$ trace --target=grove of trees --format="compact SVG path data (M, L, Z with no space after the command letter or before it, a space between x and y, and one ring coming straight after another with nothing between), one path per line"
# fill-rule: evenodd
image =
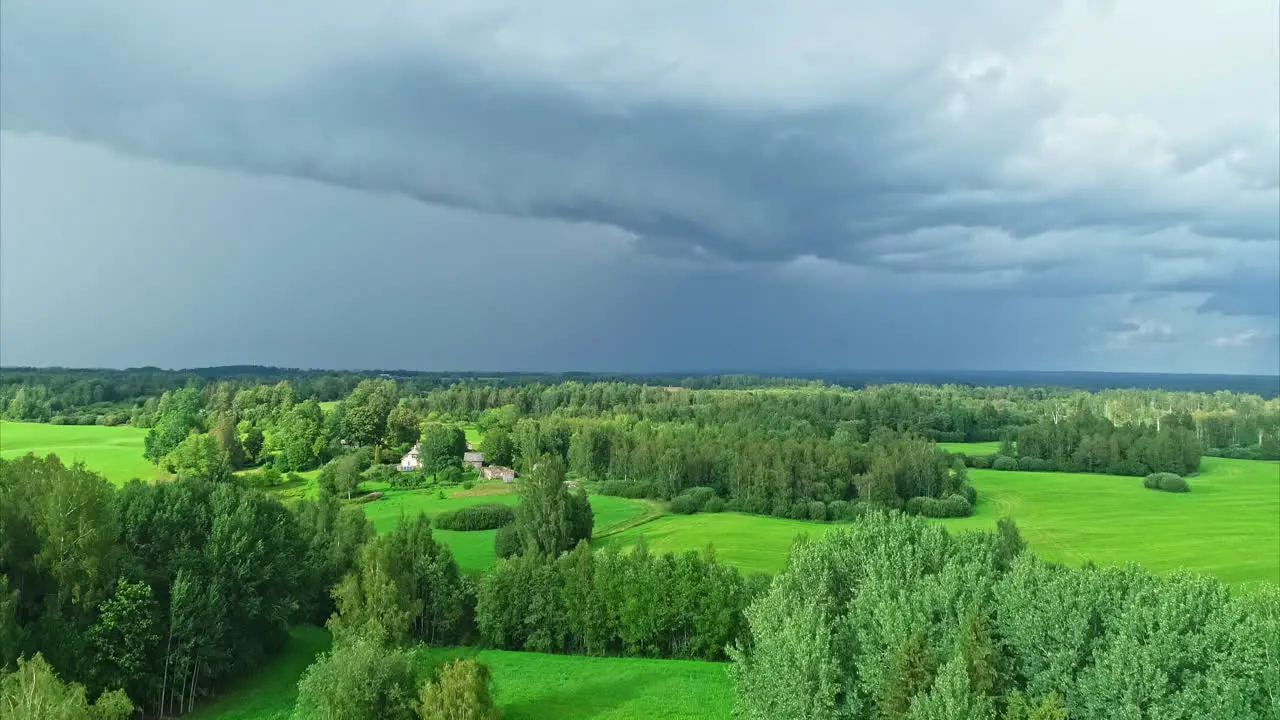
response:
M788 566L745 614L749 632L731 650L740 717L779 720L794 718L884 718L888 720L1070 718L1074 720L1113 720L1117 718L1275 718L1280 684L1280 590L1271 585L1255 593L1233 594L1218 580L1184 571L1158 577L1135 565L1103 569L1049 564L1024 551L1015 527L1003 521L999 532L951 535L941 527L907 516L874 512L854 524L793 547Z

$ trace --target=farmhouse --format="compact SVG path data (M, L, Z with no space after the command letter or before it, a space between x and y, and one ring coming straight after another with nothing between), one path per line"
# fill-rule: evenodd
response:
M406 472L418 470L421 465L419 456L420 452L420 445L415 443L413 447L403 456L398 467L398 471Z
M463 459L464 463L472 466L479 472L483 466L484 457L483 453L477 452L466 452Z
M485 479L500 479L508 483L513 482L516 476L516 472L512 468L501 466L485 466L480 469L481 476Z

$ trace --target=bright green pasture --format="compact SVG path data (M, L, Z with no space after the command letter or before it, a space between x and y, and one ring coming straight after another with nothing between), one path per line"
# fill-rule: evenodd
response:
M970 469L970 479L980 496L977 511L973 517L942 521L951 529L990 528L1000 516L1013 516L1030 548L1044 559L1078 565L1089 559L1100 565L1137 561L1157 573L1182 568L1209 573L1232 585L1246 586L1261 581L1280 582L1280 463L1205 457L1199 475L1187 479L1193 490L1185 495L1144 489L1140 478L1070 473L1006 472Z
M315 626L301 626L291 631L289 641L283 652L252 677L243 680L217 696L206 704L202 704L189 716L190 720L287 720L291 717L297 694L297 684L304 670L314 661L315 657L330 647L330 634L325 630Z
M146 429L123 426L74 426L0 421L0 457L9 458L18 457L31 452L42 457L53 452L67 465L82 460L88 468L104 475L114 484L121 485L133 478L152 479L166 476L142 456Z
M801 533L816 537L838 525L733 513L700 513L691 515L664 515L654 520L597 541L596 546L614 545L628 549L642 535L651 551L660 552L683 552L690 549L700 551L709 544L713 544L717 559L736 566L745 573L759 572L776 573L784 567L793 540Z
M733 692L726 664L694 661L590 657L462 648L419 650L420 668L426 673L433 666L457 657L474 657L491 668L495 701L501 709L505 720L633 720L639 718L678 718L686 720L729 719L733 701Z
M1002 516L1013 516L1030 548L1044 559L1078 565L1089 559L1101 565L1137 561L1157 573L1182 568L1209 573L1230 584L1243 587L1262 581L1280 582L1280 463L1204 458L1200 475L1188 479L1193 491L1182 495L1143 489L1141 478L1069 473L1006 472L970 469L970 478L980 497L973 517L939 521L952 530L991 529ZM729 513L664 516L597 542L629 547L642 535L652 550L683 552L713 543L718 557L746 571L776 572L784 566L793 538L798 534L821 535L835 525Z
M460 648L422 648L416 651L418 671L424 677L440 664L461 657L474 657L491 667L494 697L506 720L629 720L637 718L680 718L688 720L728 720L733 700L726 664L691 661L588 657ZM253 678L247 678L197 709L191 720L285 720L290 717L297 694L297 683L306 667L329 646L329 634L321 628L310 626L294 629L284 653Z
M996 454L999 450L1000 446L1000 442L982 442L974 443L952 442L937 443L939 447L949 452L956 453L962 453L968 455L991 455Z

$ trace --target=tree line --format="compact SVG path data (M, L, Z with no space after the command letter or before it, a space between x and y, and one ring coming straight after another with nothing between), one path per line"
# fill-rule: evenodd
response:
M374 373L311 372L249 367L169 372L152 369L111 371L0 369L0 416L10 420L151 427L164 394L193 387L212 414L233 410L239 419L259 426L278 423L280 413L305 400L335 401L346 397L362 384L380 380L393 385L393 396L422 418L432 414L472 422L489 410L510 406L524 417L625 415L659 422L732 423L750 417L775 416L815 426L817 433L831 435L838 423L849 423L864 438L877 426L910 432L938 441L996 441L1012 428L1087 411L1119 426L1158 426L1169 415L1185 414L1207 453L1215 455L1280 458L1280 401L1273 392L1264 397L1248 392L1173 392L1151 389L1105 389L1089 392L1057 387L995 387L901 384L839 386L814 379L770 378L736 375L684 378L660 375L627 377L578 374Z

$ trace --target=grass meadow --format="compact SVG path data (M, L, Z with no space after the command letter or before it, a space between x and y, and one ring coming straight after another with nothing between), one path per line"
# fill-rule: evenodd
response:
M1193 491L1181 495L1144 489L1140 478L1072 473L1007 472L970 469L970 478L980 497L972 517L936 521L955 531L993 528L999 517L1013 516L1030 548L1045 560L1077 565L1089 560L1101 565L1137 562L1159 573L1182 568L1207 573L1241 589L1263 582L1280 583L1280 463L1205 457L1200 475L1188 479ZM663 516L600 541L630 548L642 534L652 550L680 552L713 544L718 557L746 571L776 572L784 566L792 540L799 534L819 535L838 525L727 513Z
M418 670L425 678L437 665L460 657L473 657L491 666L494 696L506 720L629 720L637 718L680 718L688 720L728 720L733 699L726 663L628 658L600 658L464 648L422 648L416 651ZM306 667L329 646L329 634L321 628L309 626L294 629L284 654L261 673L230 688L189 716L193 720L289 720L297 694L297 683Z
M53 452L67 465L82 460L88 468L104 475L113 483L119 486L134 478L150 480L168 476L143 457L143 440L148 430L125 426L80 426L0 421L0 457L9 458L22 456L30 452L42 457Z

